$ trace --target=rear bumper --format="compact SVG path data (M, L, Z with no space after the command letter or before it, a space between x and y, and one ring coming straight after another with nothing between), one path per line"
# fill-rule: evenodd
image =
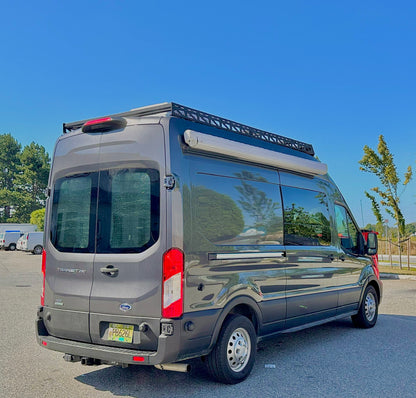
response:
M206 354L210 345L213 329L215 325L218 314L217 312L206 311L189 314L180 319L171 319L161 320L161 323L172 325L173 333L170 335L162 333L158 336L157 351L143 351L135 349L109 346L66 339L53 336L48 333L43 320L39 313L35 323L37 340L40 345L45 348L82 358L83 357L97 359L104 364L120 365L124 364L147 365L154 365L174 362L200 356ZM190 323L196 327L187 331L187 327Z
M179 340L180 334L178 333L169 336L161 334L158 340L158 351L143 351L114 347L93 344L64 339L52 336L48 334L41 318L36 319L36 330L37 340L40 345L46 348L74 356L98 359L103 363L112 364L116 365L121 364L155 365L161 363L174 362L178 355Z

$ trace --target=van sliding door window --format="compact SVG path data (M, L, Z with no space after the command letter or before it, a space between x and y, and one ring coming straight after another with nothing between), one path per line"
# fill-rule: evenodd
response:
M210 244L229 246L267 245L283 245L282 211L278 185L267 181L261 174L251 171L247 166L243 169L237 165L233 165L235 172L230 176L212 175L200 172L194 176L194 184L190 192L194 212L192 221L193 225L192 246L194 250L205 250L216 249ZM185 226L189 216L185 214ZM228 170L233 170L229 165Z
M296 188L292 187L282 186L282 192L284 207L284 239L285 245L320 246L326 246L331 244L331 235L328 202L325 194L321 192Z
M96 180L96 175L85 174L63 178L58 180L55 185L53 197L51 227L51 242L59 251L70 252L92 252L94 245L94 233L96 192L93 188Z

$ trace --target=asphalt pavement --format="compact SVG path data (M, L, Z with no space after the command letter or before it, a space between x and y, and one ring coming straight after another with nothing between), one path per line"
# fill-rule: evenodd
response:
M62 354L41 348L35 341L34 324L41 288L41 257L30 254L0 251L0 322L1 326L0 351L0 397L28 397L32 398L65 397L147 397L234 397L238 396L289 397L416 397L416 280L384 280L384 296L377 325L369 330L354 329L349 318L292 334L284 334L259 344L256 362L251 376L242 383L232 386L223 385L213 381L207 376L203 364L199 359L191 361L192 369L188 374L163 371L150 367L131 367L124 369L112 366L86 367L76 363L65 363Z

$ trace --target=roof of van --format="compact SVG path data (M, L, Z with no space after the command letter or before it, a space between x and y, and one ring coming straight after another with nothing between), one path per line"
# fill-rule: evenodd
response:
M173 102L167 102L158 104L136 108L129 111L110 115L108 116L113 118L132 117L140 117L154 115L172 116L224 130L235 133L240 135L252 137L266 142L286 147L314 156L314 150L312 145L286 137L252 127L242 124L178 104ZM81 128L85 123L100 118L93 118L75 122L63 124L63 133L65 134L73 130Z

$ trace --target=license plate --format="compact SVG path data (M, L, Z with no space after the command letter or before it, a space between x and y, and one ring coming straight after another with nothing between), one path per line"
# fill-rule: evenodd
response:
M108 340L120 342L132 343L133 339L133 335L134 327L133 325L118 324L114 323L110 323L109 326L108 336Z

